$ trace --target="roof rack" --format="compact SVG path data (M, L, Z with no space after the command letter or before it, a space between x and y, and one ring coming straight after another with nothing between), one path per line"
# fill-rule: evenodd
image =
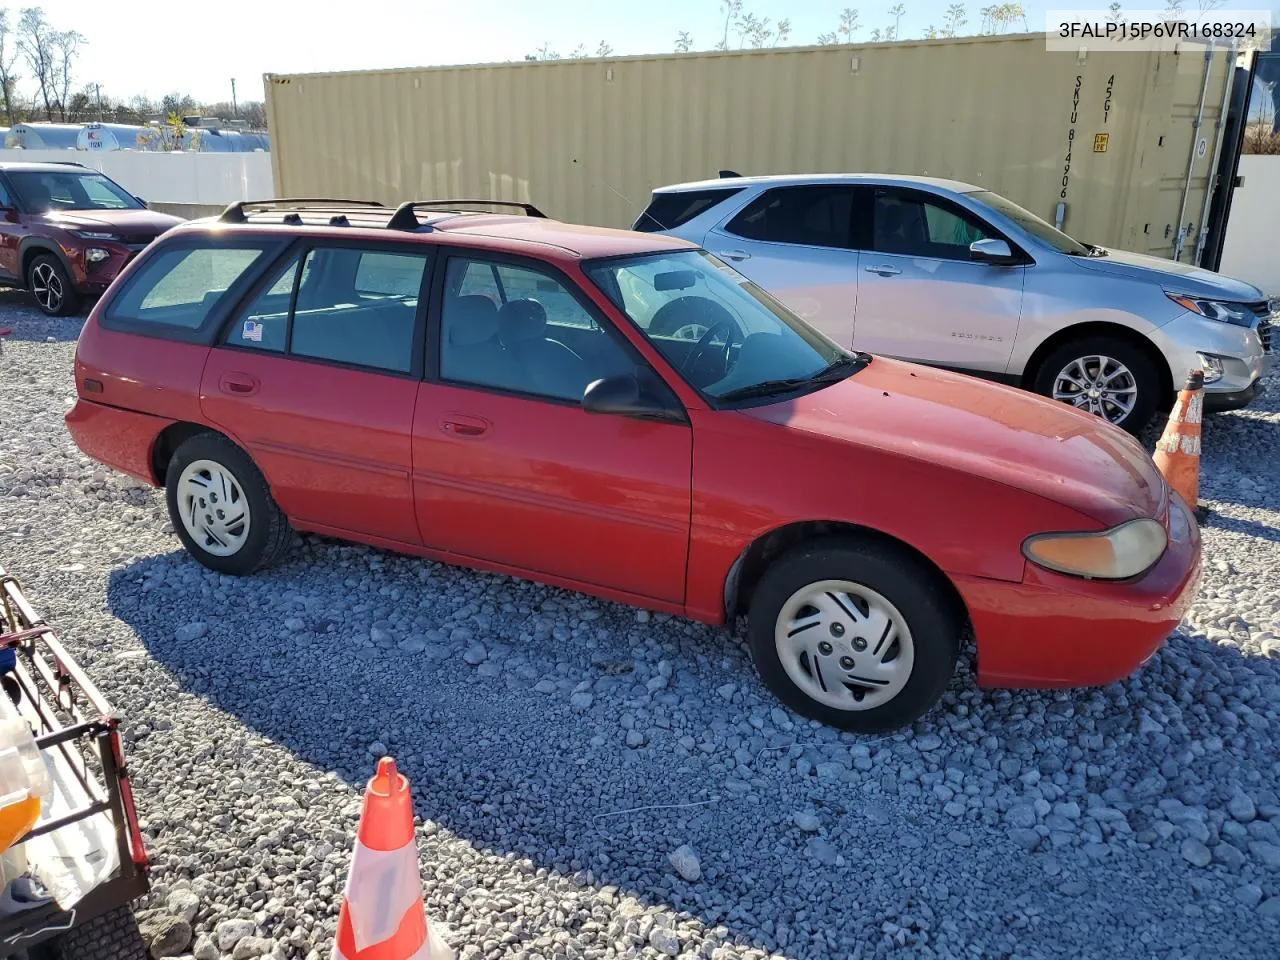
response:
M247 223L246 210L254 211L316 209L326 210L352 207L363 208L386 209L385 205L377 201L330 198L279 198L260 200L248 200L232 203L224 209L218 220L225 223Z
M523 210L526 216L538 218L546 218L546 214L533 205L521 202L484 199L456 199L452 200L407 201L399 205L387 225L387 229L415 230L425 225L415 216L415 211L420 208L440 208L453 211L458 205L469 204L484 204L496 206L514 207Z

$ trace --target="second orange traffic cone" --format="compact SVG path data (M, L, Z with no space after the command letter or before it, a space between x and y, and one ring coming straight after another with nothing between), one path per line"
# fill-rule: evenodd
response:
M376 774L367 784L349 876L341 909L332 960L454 960L454 952L428 924L422 894L421 877L408 779L397 771L393 758L385 757L379 761Z
M1198 488L1200 463L1204 386L1203 370L1192 370L1179 394L1164 431L1156 447L1153 457L1155 464L1171 487L1179 493L1195 513L1197 520L1203 521L1208 513L1208 507L1198 502Z

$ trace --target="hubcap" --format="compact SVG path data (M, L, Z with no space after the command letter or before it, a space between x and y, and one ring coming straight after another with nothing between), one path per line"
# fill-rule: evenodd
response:
M910 678L914 662L914 646L905 618L884 596L862 584L840 580L828 580L807 585L796 591L782 607L775 628L776 651L789 678L810 698L832 708L849 711L867 710L883 705L899 694Z
M43 309L52 312L57 310L61 304L63 297L63 290L61 281L53 267L47 263L41 263L34 268L32 275L32 294Z
M707 326L699 323L689 323L678 328L672 335L674 339L694 341L698 341L707 331Z
M1052 393L1053 399L1069 403L1088 412L1101 416L1113 424L1122 421L1133 411L1138 395L1136 379L1126 366L1114 358L1096 355L1075 359L1060 371L1054 381Z
M187 534L208 553L224 557L233 555L242 548L249 534L251 518L247 499L238 480L227 468L211 460L196 460L184 469L178 480L177 495L180 515Z

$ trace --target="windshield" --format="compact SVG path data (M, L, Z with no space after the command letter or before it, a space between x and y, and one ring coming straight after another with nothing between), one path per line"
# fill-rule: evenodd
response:
M1089 248L1067 235L1036 215L1005 198L990 191L983 190L966 194L972 199L1004 215L1022 229L1060 253L1078 256L1088 256L1090 252Z
M103 210L142 209L142 204L121 187L102 174L70 170L65 171L16 171L8 174L14 189L25 208L34 212L74 210Z
M851 355L800 319L731 267L704 251L692 250L609 260L586 268L589 276L691 385L714 400L731 400L786 395L841 379L863 366L869 358Z

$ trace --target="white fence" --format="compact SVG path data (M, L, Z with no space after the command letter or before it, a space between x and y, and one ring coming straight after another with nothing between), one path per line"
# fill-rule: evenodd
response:
M270 198L274 195L270 153L213 153L45 150L0 149L0 162L74 161L102 172L148 202L176 204L224 204L246 199Z
M1245 155L1240 160L1239 175L1243 177L1243 185L1234 192L1219 272L1256 284L1269 296L1280 296L1280 155Z

